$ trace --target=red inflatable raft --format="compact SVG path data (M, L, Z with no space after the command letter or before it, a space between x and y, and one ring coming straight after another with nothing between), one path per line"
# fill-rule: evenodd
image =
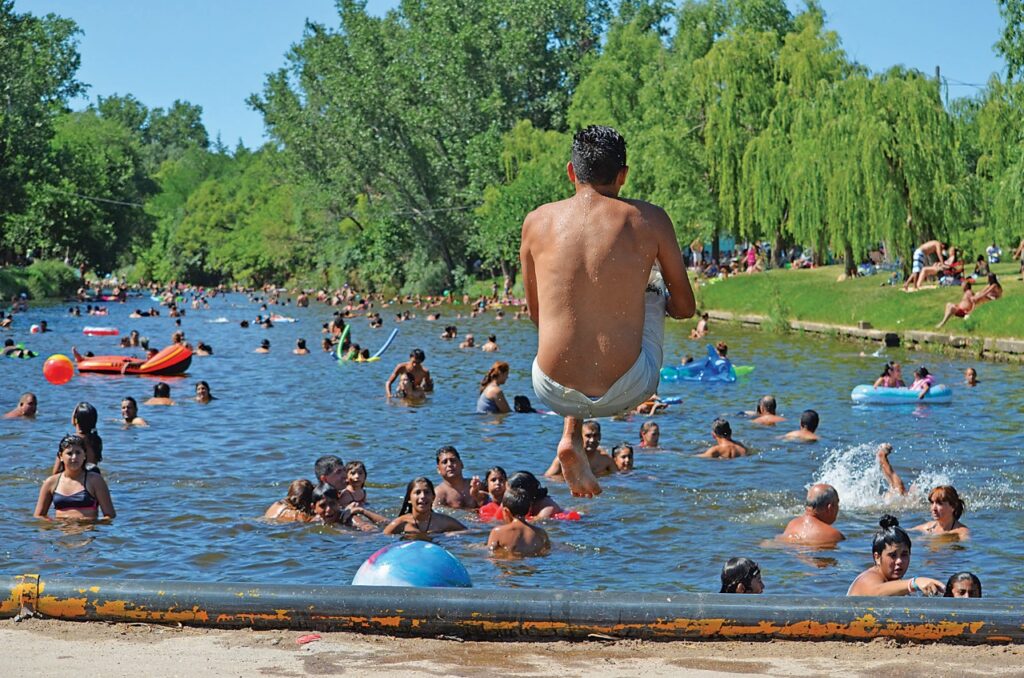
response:
M185 374L192 360L192 350L182 345L174 344L162 350L147 361L126 356L99 356L85 357L75 352L75 358L79 373L127 374L165 376Z

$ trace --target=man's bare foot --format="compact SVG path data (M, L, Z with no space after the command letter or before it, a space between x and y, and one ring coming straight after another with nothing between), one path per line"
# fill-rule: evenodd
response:
M558 446L556 453L561 468L562 474L573 496L582 497L593 497L603 492L596 478L593 474L586 456L582 448L582 441L578 447L573 445L572 439L563 437Z
M890 443L882 443L879 447L876 454L879 459L887 458L893 449Z

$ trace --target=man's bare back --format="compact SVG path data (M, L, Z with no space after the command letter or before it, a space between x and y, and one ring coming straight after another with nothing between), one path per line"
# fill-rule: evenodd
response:
M645 202L607 196L588 186L579 190L572 198L542 206L527 216L523 228L522 258L529 311L539 330L537 362L542 371L557 382L591 396L600 396L635 363L640 352L644 321L644 294L653 264L657 260L671 296L667 306L668 314L678 318L693 316L694 301L670 219L662 209Z
M530 319L538 326L538 352L533 371L534 390L542 402L565 418L562 437L556 451L566 481L575 496L593 496L602 492L582 450L582 420L587 417L608 416L631 409L655 392L662 356L664 313L680 319L692 316L696 307L672 224L664 210L644 202L618 198L628 174L625 140L612 127L590 126L576 133L566 175L576 190L572 198L538 207L524 219L520 257ZM661 289L651 295L646 292L654 263L658 262L669 297L667 303Z

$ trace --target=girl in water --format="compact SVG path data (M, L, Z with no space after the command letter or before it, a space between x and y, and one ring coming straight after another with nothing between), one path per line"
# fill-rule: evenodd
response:
M429 534L466 530L466 528L461 522L447 515L433 511L433 503L436 495L433 484L427 477L418 477L408 484L398 517L386 526L383 531L384 534L399 534L415 536L425 536Z
M338 502L339 496L336 489L325 483L322 483L312 490L311 499L312 517L311 522L316 522L324 524L336 524L341 522L341 513Z
M398 387L395 393L396 396L408 402L422 402L426 399L426 394L424 390L416 386L414 379L408 373L403 373L399 378Z
M83 401L76 406L72 414L72 422L77 436L82 439L86 454L84 462L87 469L99 473L98 465L102 460L103 441L96 431L98 413L94 406ZM52 470L53 475L59 473L62 467L59 453Z
M903 388L906 386L902 378L901 367L897 362L887 362L879 378L874 382L873 387L876 388L882 387L889 388Z
M105 518L113 519L116 514L107 485L99 472L86 467L86 442L81 436L72 434L64 436L58 446L56 473L47 478L42 484L34 514L35 518L48 519L49 507L53 504L56 518L96 521L101 509Z
M736 557L727 561L721 570L721 586L720 593L759 594L763 593L764 588L759 567L755 561L744 557Z
M957 491L952 485L936 486L929 494L930 510L933 520L912 528L913 530L936 535L951 535L963 540L968 539L970 535L970 529L960 522L965 506Z
M374 525L389 522L385 517L366 508L367 496L365 489L365 483L367 476L365 465L360 461L351 461L345 466L346 472L346 488L340 494L339 504L351 517L352 525L364 531L374 529Z
M480 393L476 406L476 412L480 414L488 414L507 413L511 411L501 387L507 380L509 373L509 363L502 361L495 361L480 383Z
M266 519L282 522L307 522L313 519L312 506L312 498L314 487L310 480L300 479L292 482L289 486L287 497L271 505L266 511L264 515Z
M501 508L501 502L507 487L507 473L501 466L495 466L488 470L485 476L485 490L490 500L479 507L478 514L481 520L488 521L500 520L502 515Z
M873 537L872 551L875 564L856 578L848 589L847 596L896 596L911 595L917 590L929 595L942 595L945 589L944 585L936 579L919 576L904 582L902 578L909 568L911 557L911 541L909 535L900 527L897 519L889 514L883 516L879 522L880 528Z
M982 586L979 578L971 572L964 571L952 575L947 582L943 597L968 598L982 598Z
M921 392L917 399L923 399L934 384L934 376L930 374L926 367L922 366L917 369L914 373L915 379L910 388L912 390Z

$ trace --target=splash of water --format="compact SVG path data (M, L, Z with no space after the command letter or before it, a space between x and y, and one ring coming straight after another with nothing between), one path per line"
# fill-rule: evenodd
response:
M828 483L837 489L843 509L875 510L888 509L920 508L929 490L937 485L952 484L950 473L946 468L930 468L922 470L914 477L908 477L909 473L898 468L898 460L893 460L896 472L900 475L908 489L907 496L893 496L889 491L889 486L878 464L876 456L877 444L867 443L847 448L836 449L829 452L811 483Z

